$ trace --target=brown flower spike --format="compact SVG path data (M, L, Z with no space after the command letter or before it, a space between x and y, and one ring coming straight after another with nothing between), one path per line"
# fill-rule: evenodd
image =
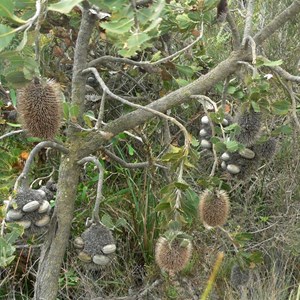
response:
M170 242L164 237L160 237L156 243L155 254L155 258L156 262L161 269L170 272L178 272L183 269L188 263L190 259L192 251L192 244L190 240L186 239L175 239Z
M54 138L59 129L61 120L61 106L60 85L53 80L47 80L45 81L35 78L32 82L18 92L18 102L17 107L20 121L23 127L30 135L44 139L50 140Z
M221 226L225 224L227 220L230 206L229 198L226 192L222 190L219 190L212 192L210 190L206 190L200 195L199 210L199 214L202 221L206 227L214 227Z

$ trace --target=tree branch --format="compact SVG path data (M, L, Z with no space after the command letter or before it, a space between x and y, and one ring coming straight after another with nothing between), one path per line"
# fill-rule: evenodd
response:
M24 132L24 130L15 130L17 131L12 131L5 134L1 136L0 135L0 140L10 136L16 134Z
M128 163L107 149L106 150L103 146L101 149L107 156L115 161L121 165L122 167L130 169L141 168L146 168L150 166L151 164L148 162L130 163ZM155 163L152 164L155 166L161 168L167 169L165 166Z
M30 170L30 168L37 153L42 149L46 147L50 147L58 150L66 154L68 153L68 149L61 145L51 141L43 141L45 142L41 142L34 147L26 161L24 168L22 172L17 179L15 183L14 190L16 191L20 188L27 188L29 187L28 180L28 174Z
M93 156L89 156L84 158L77 162L81 165L91 161L93 163L97 166L99 173L99 175L97 187L97 193L94 207L92 215L91 222L93 223L95 222L100 223L99 212L100 203L103 196L102 193L103 182L104 176L104 170L101 164L97 158Z
M73 73L72 82L72 104L78 106L79 110L79 118L78 120L81 125L82 121L82 118L84 111L85 85L86 83L86 74L83 74L82 71L86 67L87 61L87 57L89 41L92 33L92 29L94 26L96 19L96 15L89 12L89 6L87 2L83 2L82 22L81 23L75 48L74 59Z
M144 110L160 117L164 119L168 120L176 125L180 128L183 133L185 141L185 148L188 149L189 147L190 140L189 135L185 127L178 121L174 118L164 114L164 113L155 110L147 106L142 106L138 104L131 103L131 102L118 96L111 92L99 74L99 73L96 68L88 68L83 71L83 73L85 73L92 72L103 90L103 92L109 95L122 103L130 106L133 107Z
M300 83L300 76L296 76L289 73L285 70L282 68L278 66L273 66L275 67L268 67L272 70L273 70L285 79L289 81Z
M249 37L251 36L252 18L253 17L254 5L255 0L249 0L247 6L247 10L245 24L243 37L242 46L245 46Z
M254 40L256 44L256 45L260 45L267 39L278 29L284 24L288 21L293 20L296 15L300 12L300 0L294 0L292 4L281 13L277 16L267 25L259 32L254 36Z
M236 50L240 47L240 35L234 19L231 14L229 10L226 17L226 19L227 21L231 30L232 35L232 39L233 49Z
M196 37L198 38L190 44L180 50L169 56L161 59L155 62L140 62L131 60L126 58L122 58L110 56L103 56L92 61L87 64L89 68L108 61L111 62L115 62L126 63L126 64L138 66L143 67L155 66L159 65L168 61L189 49L190 48L194 45L200 40L202 39L203 35L203 24L202 22L201 28L201 32L200 36Z

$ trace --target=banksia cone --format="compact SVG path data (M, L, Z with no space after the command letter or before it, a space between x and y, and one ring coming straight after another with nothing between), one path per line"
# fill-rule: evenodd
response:
M248 146L252 146L257 140L258 139L261 126L261 113L256 112L251 108L248 110L246 110L240 113L237 119L237 122L241 129L240 133L236 136L236 140L241 143L248 147Z
M155 258L156 262L161 269L173 273L178 272L183 269L188 263L190 259L192 251L192 242L188 239L180 239L176 238L172 241L168 241L165 237L160 237L156 243L155 254Z
M255 145L254 149L257 153L260 159L268 160L272 158L276 151L276 139L274 138L272 138L268 140L261 144Z
M60 126L61 117L60 86L53 80L47 80L45 83L36 77L29 85L19 91L18 96L18 112L20 121L24 129L28 131L30 135L44 139L53 139Z
M222 190L213 192L206 190L200 195L199 210L199 215L205 226L212 227L221 226L225 224L227 220L229 211L230 204L229 202L229 198L226 192Z

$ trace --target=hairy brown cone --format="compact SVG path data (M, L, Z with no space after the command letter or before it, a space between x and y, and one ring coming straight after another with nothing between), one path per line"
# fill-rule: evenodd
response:
M18 91L18 102L17 107L20 121L24 129L29 132L30 135L44 139L53 139L55 135L58 131L60 126L61 116L60 87L54 80L48 80L44 82L36 78L31 83L24 88Z
M229 198L226 192L222 190L213 192L206 190L200 195L199 210L199 214L201 219L205 225L212 227L221 226L225 224L227 220L229 211L230 204L229 202Z
M182 240L176 239L170 242L164 237L160 237L156 243L155 252L155 258L156 262L161 269L170 272L178 272L186 266L190 259L192 251L192 244L190 240L186 239Z

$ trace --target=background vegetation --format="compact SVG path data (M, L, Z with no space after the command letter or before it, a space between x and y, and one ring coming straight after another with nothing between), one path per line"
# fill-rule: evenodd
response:
M206 287L218 253L225 253L210 299L300 299L300 239L299 214L300 210L299 131L296 118L299 113L299 80L287 81L277 69L278 65L292 74L299 75L300 23L293 19L278 30L256 50L257 57L256 64L252 65L250 60L241 65L240 69L209 89L206 95L221 107L226 100L225 112L235 115L244 102L263 112L266 132L277 139L277 151L273 158L243 180L229 178L218 166L214 176L210 176L215 159L212 153L200 147L199 138L200 118L206 114L200 101L193 99L169 109L166 114L175 118L185 126L190 135L191 144L188 156L184 154L184 141L182 133L173 123L157 116L134 128L117 134L105 143L94 153L105 168L105 175L100 213L101 221L112 230L117 243L117 252L110 265L97 271L85 270L77 259L72 240L84 231L86 219L91 216L96 196L98 176L93 166L89 165L81 173L77 189L70 237L60 274L57 299L199 299ZM142 65L106 58L97 65L97 69L109 89L114 93L133 103L145 106L156 100L193 82L210 71L229 56L234 46L230 23L216 18L218 1L88 1L98 6L103 14L98 18L90 39L87 55L88 62L104 56L130 58L133 62L146 61L155 62L185 48L198 38L195 44L172 58L156 65ZM35 15L36 1L5 1L0 4L0 136L0 183L1 219L5 218L4 203L12 194L15 181L21 172L32 148L41 140L22 133L2 137L7 133L21 129L17 117L17 90L37 76L55 79L62 86L64 98L63 108L64 120L56 141L67 144L70 140L68 130L78 123L86 129L93 129L97 117L103 92L94 76L90 73L86 79L85 104L78 108L71 100L74 54L82 13L79 7L88 3L79 1L66 1L65 7L51 1L46 5L42 0L42 12L48 8L47 15L42 14L23 30L15 30ZM41 247L45 237L25 237L15 228L6 228L2 220L0 260L0 299L28 299L33 298ZM167 229L172 212L178 174L178 164L184 159L186 163L183 174L181 222L183 230L193 239L193 256L188 266L174 278L159 270L154 260L154 248L156 240ZM200 192L210 186L220 186L228 191L231 201L230 217L223 229L208 230L203 227L197 213ZM54 168L53 178L59 179L60 153L43 151L38 154L30 174L31 182L36 178L35 189L45 183ZM255 1L252 28L255 34L295 1L260 1ZM136 109L107 95L103 122L108 123ZM247 1L228 0L229 11L242 37L247 9ZM232 267L241 265L249 279L246 283L237 283L232 274ZM147 161L165 165L167 169L159 168L152 164L144 169L128 164Z

